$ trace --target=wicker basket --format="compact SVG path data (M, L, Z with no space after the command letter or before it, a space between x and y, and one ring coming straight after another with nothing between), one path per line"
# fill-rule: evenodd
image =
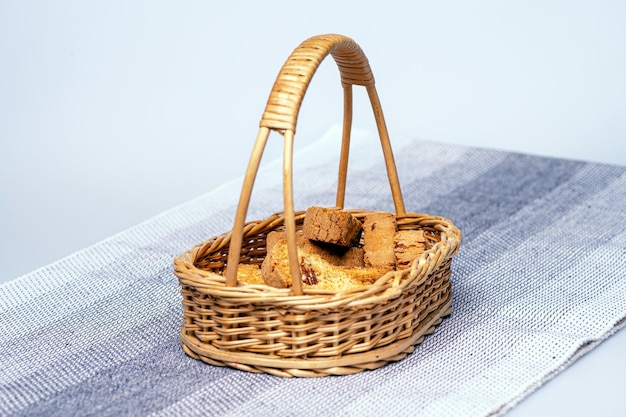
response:
M308 39L295 49L282 68L272 89L245 177L232 231L216 236L184 253L173 262L181 287L184 309L181 342L186 354L210 364L287 377L310 377L351 374L367 369L374 369L403 358L451 312L450 265L460 245L461 233L448 219L405 211L387 130L368 60L354 41L341 35L323 35ZM344 126L341 151L336 206L343 209L352 114L352 85L365 86L372 105L383 150L399 230L424 230L429 241L428 250L405 269L389 272L370 285L337 292L303 289L297 260L296 231L302 227L304 211L294 212L292 186L292 146L298 112L307 87L317 67L329 53L339 67L344 94ZM284 212L274 214L262 221L245 222L251 192L265 144L271 130L283 134L285 143L284 174ZM288 289L237 282L237 268L240 263L261 263L266 255L266 235L273 230L286 230L293 287ZM363 218L369 211L350 210L358 218Z

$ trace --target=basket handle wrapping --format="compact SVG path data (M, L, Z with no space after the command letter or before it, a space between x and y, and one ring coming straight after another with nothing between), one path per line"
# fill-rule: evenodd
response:
M251 193L264 149L271 129L284 136L283 177L284 212L290 271L292 279L292 290L295 295L302 295L301 273L297 255L295 217L293 201L292 174L293 142L299 110L307 88L315 72L325 57L329 54L333 57L339 69L344 93L344 111L342 141L338 179L336 206L343 209L344 202L352 120L352 85L360 85L366 88L372 107L382 147L393 200L397 216L401 216L406 213L388 133L379 98L375 88L374 78L368 61L359 45L348 37L332 34L312 37L300 44L289 57L281 69L274 84L260 123L260 127L244 179L230 240L230 245L225 274L226 286L237 286L237 269L240 259L243 237L243 231Z

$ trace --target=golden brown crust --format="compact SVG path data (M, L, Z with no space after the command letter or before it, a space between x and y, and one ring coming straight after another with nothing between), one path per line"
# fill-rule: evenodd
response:
M396 269L401 269L408 268L413 261L420 256L421 256L426 249L426 245L427 239L425 238L424 231L420 230L408 230L404 231L400 231L396 232L394 240L395 240L395 248L394 248L396 260Z
M279 256L283 245L286 252L286 243L285 238L274 240L271 247L268 247L268 252L261 266L262 278L267 285L279 288L291 287L291 279L289 271L289 261L287 256ZM286 271L285 275L280 271Z
M390 268L394 268L396 263L394 249L395 245L394 238L396 231L396 222L395 215L391 213L374 213L365 215L363 225L363 238L364 260L366 266L372 266Z
M357 267L361 267L365 266L364 261L364 252L362 248L358 247L351 247L347 248L315 241L306 238L302 232L296 232L296 243L299 249L306 253L318 255L328 262L334 265L340 266ZM266 238L266 252L270 254L275 243L286 238L285 232L281 231L271 231Z
M304 287L329 290L342 290L370 284L392 269L381 267L341 266L332 264L320 254L307 252L299 247L298 252L298 261L300 265ZM282 239L275 242L263 263L262 269L264 282L268 285L280 288L291 287L291 281L287 245L286 240Z
M338 261L336 265L348 267L365 267L364 256L364 252L363 248L359 247L351 247L341 254Z
M348 212L337 209L318 207L311 207L307 209L303 225L303 232L305 237L311 240L332 244L344 247L350 247L355 245L359 241L362 229L361 222Z
M264 284L264 278L263 280L261 269L259 264L238 264L237 277L239 281L251 284Z

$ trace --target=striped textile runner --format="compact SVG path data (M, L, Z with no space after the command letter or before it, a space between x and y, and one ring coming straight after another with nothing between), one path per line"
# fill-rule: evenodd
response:
M287 379L207 365L184 355L179 343L182 308L178 282L172 271L172 259L191 246L230 229L242 179L235 180L189 202L57 262L0 286L0 416L96 415L100 416L289 415L332 416L336 415L479 416L502 414L626 323L626 167L615 166L392 138L407 210L450 217L463 233L461 249L453 264L453 314L407 358L377 370L342 377ZM296 149L294 180L296 209L333 204L341 132L335 127L317 142ZM378 139L369 133L354 131L345 207L394 211ZM260 219L282 209L281 161L263 162L247 219Z

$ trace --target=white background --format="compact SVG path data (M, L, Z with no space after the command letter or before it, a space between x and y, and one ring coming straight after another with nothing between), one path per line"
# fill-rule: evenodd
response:
M138 223L243 174L269 90L282 63L302 40L320 33L340 33L352 37L362 46L372 65L391 134L440 142L509 150L542 155L626 165L626 52L626 2L618 1L393 1L237 2L181 1L0 1L0 282L15 278ZM626 372L623 353L616 368L610 346L626 346L626 336L619 334L511 413L549 413L551 404L570 415L592 413L593 396L619 397L602 402L606 415L624 408L614 385L598 388L600 382L622 377ZM317 72L301 110L296 139L298 147L316 139L341 119L341 91L334 63L328 59ZM356 94L355 128L374 129L366 100ZM265 159L278 156L283 148L279 140L267 149Z

